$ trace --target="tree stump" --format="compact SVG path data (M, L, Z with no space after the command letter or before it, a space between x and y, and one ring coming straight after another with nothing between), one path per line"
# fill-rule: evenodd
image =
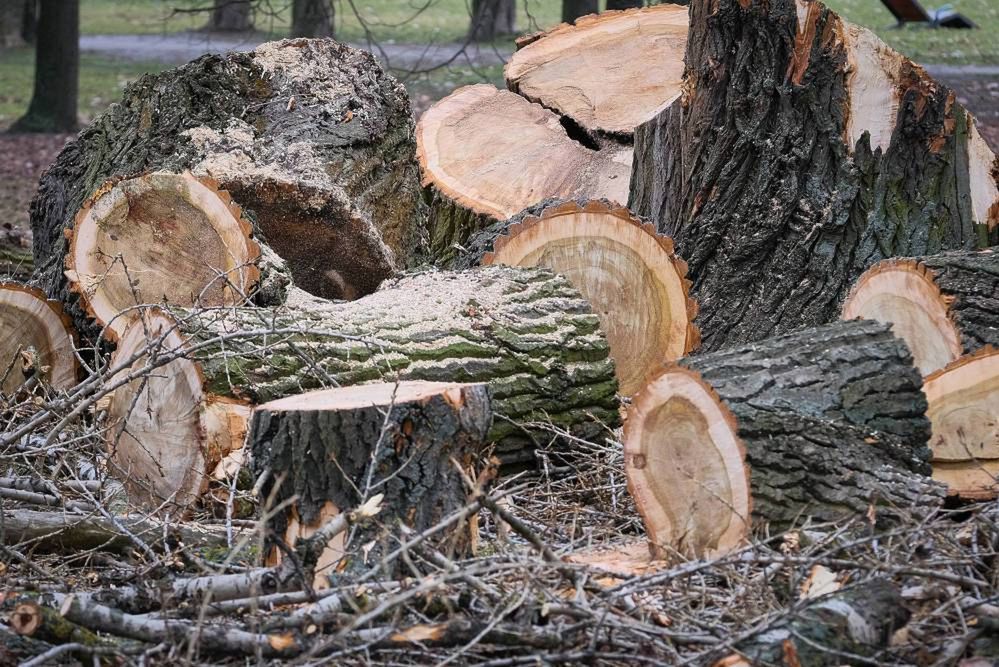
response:
M636 10L610 11L579 18L574 25L566 23L536 37L512 55L503 72L510 90L557 113L596 139L609 135L629 142L636 126L653 118L679 95L688 25L688 8L672 4L664 4Z
M36 378L55 389L68 389L76 384L78 371L73 330L59 303L48 300L40 290L14 283L0 283L0 374L0 391L8 395L14 393L30 378Z
M556 114L513 93L499 90L489 84L478 84L460 89L438 102L423 115L417 127L418 156L430 202L431 255L436 261L447 264L474 233L493 222L510 218L528 207L548 198L604 198L621 203L627 198L631 148L621 146L598 150L590 144L577 141L562 125Z
M130 381L115 390L109 410L116 427L109 435L114 473L124 479L132 499L153 507L169 499L183 507L190 506L202 490L206 473L242 442L251 406L318 388L402 379L489 384L497 417L488 436L506 463L534 461L531 448L537 438L551 439L537 423L549 423L580 438L599 438L619 421L617 387L607 342L587 304L566 279L543 269L485 267L472 271L419 273L390 282L373 294L353 302L331 303L313 299L274 308L237 308L152 311L125 331L112 360L113 367L124 367L116 382ZM149 365L162 364L150 373Z
M492 419L488 389L484 384L469 384L405 381L317 391L265 403L255 409L248 439L257 471L270 470L270 481L263 493L278 503L297 497L287 511L277 513L270 526L290 545L311 535L336 514L359 505L376 493L384 495L378 516L355 531L349 545L343 532L328 543L315 569L319 582L347 555L346 567L370 567L405 538L398 532L401 525L419 534L465 506L468 494L455 463L467 470L483 449ZM459 533L468 527L458 526L459 531L436 536L435 543L452 542L453 550L462 554L470 541Z
M510 220L494 224L470 238L465 252L458 254L453 265L464 268L478 265L543 266L567 277L597 313L608 339L622 394L634 394L663 362L675 360L697 347L700 332L692 322L697 312L696 304L688 295L689 282L685 279L686 265L675 254L670 240L655 233L654 228L633 215L625 208L600 200L556 201L542 203L523 212Z
M932 424L933 478L946 484L951 494L970 499L993 499L999 494L999 422L996 415L999 404L999 348L985 347L956 361L926 378L924 388L928 403L927 414Z
M875 262L890 257L934 254L949 249L975 249L999 242L999 191L995 158L951 90L931 80L924 70L887 47L869 31L849 24L815 0L699 0L692 2L683 96L635 132L635 150L629 207L656 222L660 232L673 237L679 252L689 263L706 351L832 321L855 278Z
M999 254L990 249L977 252L949 253L928 257L884 260L871 268L860 277L843 304L842 319L865 318L891 323L894 333L908 344L917 366L923 374L927 375L948 365L962 355L971 353L987 345L999 345Z
M944 491L929 479L929 428L920 377L904 344L892 336L886 324L853 320L810 329L732 350L686 358L668 368L636 395L626 418L624 435L625 467L630 490L643 517L653 547L668 554L703 555L727 550L743 542L752 524L782 530L809 517L824 521L865 514L871 505L909 508L939 504Z
M70 249L66 261L69 289L79 295L81 304L111 339L116 340L134 317L134 307L144 304L164 302L179 306L218 306L243 304L255 290L260 273L256 265L260 255L258 244L250 238L251 224L243 218L241 210L211 179L197 179L187 171L183 174L155 173L107 184L80 210L70 234Z
M31 210L35 261L41 286L51 296L64 302L81 332L89 323L85 312L70 295L63 264L68 249L63 230L73 227L78 210L110 179L153 171L184 172L214 179L255 221L255 236L284 260L297 286L321 297L351 299L373 292L381 281L420 259L424 250L425 207L422 203L410 105L403 87L382 69L372 55L329 40L294 39L264 44L252 52L205 56L185 66L142 78L126 88L123 98L67 145L43 177ZM269 303L280 303L282 294L269 294Z

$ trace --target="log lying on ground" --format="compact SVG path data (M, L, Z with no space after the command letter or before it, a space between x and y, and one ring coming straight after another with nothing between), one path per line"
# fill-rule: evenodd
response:
M848 24L814 0L698 0L692 3L683 96L651 121L636 129L630 208L656 222L660 232L673 237L679 252L689 263L706 351L831 321L852 284L867 267L886 257L934 254L945 250L982 248L999 241L999 165L950 89L931 80L923 69L888 48L869 31Z
M613 365L598 319L568 280L543 269L484 267L473 271L419 273L386 283L378 292L353 302L333 304L316 300L270 309L171 310L169 314L152 312L144 323L133 324L124 334L112 362L117 367L137 355L136 373L151 360L142 353L164 332L160 356L168 365L115 391L109 411L118 425L112 434L113 467L130 487L130 497L154 505L175 495L174 502L188 506L201 491L205 475L226 453L241 444L251 406L317 388L402 379L489 383L497 416L489 436L506 462L534 460L530 448L538 434L520 424L547 421L582 438L600 438L619 421Z
M434 259L446 263L473 233L493 222L506 219L547 198L605 198L622 204L627 197L631 148L619 146L596 150L572 139L554 113L515 94L486 84L463 87L437 103L422 116L417 128L417 145L423 180L430 199L431 254Z
M181 174L155 173L105 184L81 209L71 230L70 250L66 262L69 289L79 295L84 308L116 340L135 314L129 310L142 304L164 302L179 306L218 306L243 304L256 288L260 272L256 265L261 250L250 237L251 224L243 219L241 209L210 178L199 179L188 172Z
M185 66L144 77L127 87L121 100L70 142L42 178L31 212L36 270L46 293L65 302L69 296L62 265L67 249L63 231L71 227L83 203L108 179L153 171L190 172L215 179L256 221L258 238L286 261L297 286L325 298L352 298L373 292L381 281L422 254L425 222L413 134L414 125L405 89L383 70L372 55L329 40L294 40L263 44L252 52L205 56ZM73 305L73 315L79 327L87 318ZM282 295L267 292L261 296L279 304Z
M994 499L999 491L999 422L996 415L999 404L999 348L985 347L956 361L926 378L924 388L929 406L927 414L932 424L933 478L948 485L950 493L969 499Z
M928 257L884 260L865 272L853 287L843 306L842 319L865 318L891 323L894 333L908 344L918 368L927 375L948 365L962 355L973 352L987 345L999 345L999 253L990 249L976 252L948 253Z
M287 510L276 514L269 525L290 545L312 534L343 509L365 502L367 493L384 494L378 518L353 532L349 545L343 532L324 548L315 568L316 585L323 588L329 574L346 568L370 567L402 540L401 525L419 534L466 505L468 494L455 463L467 471L482 453L492 420L488 390L485 384L469 384L405 381L317 391L265 403L255 409L247 441L256 469L271 471L264 493L277 503L294 500ZM444 536L448 552L464 556L470 543L468 526L462 525Z
M9 394L23 386L26 380L34 377L56 389L68 389L76 383L78 367L75 352L74 336L68 320L58 302L48 300L40 290L17 284L0 282L0 374L0 391Z
M688 23L688 9L678 5L664 4L638 10L610 11L579 18L574 25L563 24L539 36L513 54L503 71L509 89L560 114L595 137L600 134L631 135L636 126L651 119L680 93Z
M663 372L635 397L627 417L623 439L629 488L642 515L653 547L686 555L699 555L726 550L744 541L752 524L782 530L811 516L818 520L839 519L851 514L863 515L872 504L917 508L939 504L944 490L929 479L929 425L920 377L903 342L893 337L885 324L860 320L805 330L736 349L686 358Z
M597 313L611 349L622 394L629 395L637 391L663 362L675 360L697 347L700 332L692 322L697 312L696 303L688 297L689 282L685 279L686 265L675 254L670 240L655 233L654 228L631 214L627 209L602 200L556 201L542 203L505 222L494 224L470 238L464 251L457 256L453 265L462 268L479 265L543 266L567 277Z

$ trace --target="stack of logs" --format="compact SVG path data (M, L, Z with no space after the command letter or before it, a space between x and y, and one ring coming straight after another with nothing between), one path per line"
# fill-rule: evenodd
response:
M67 146L44 177L32 210L37 289L0 285L4 393L27 391L40 380L73 396L79 371L76 349L113 350L105 383L112 472L126 483L131 500L149 510L188 510L197 503L210 477L247 453L270 502L284 505L273 526L289 543L313 533L344 509L384 493L379 528L353 537L380 550L399 523L420 531L467 502L467 479L488 444L506 466L530 466L537 443L559 437L569 457L574 438L605 438L623 420L624 469L656 554L689 557L724 552L752 533L861 514L877 525L879 506L925 511L939 506L946 492L966 498L995 497L999 470L999 302L999 254L985 248L999 239L999 164L952 93L867 31L847 24L815 0L701 2L600 14L521 41L505 72L508 92L484 84L461 88L412 122L404 92L369 55L326 40L269 43L248 54L214 55L130 85L123 100ZM325 545L320 570L357 556L340 538ZM469 535L454 532L452 547L465 551Z

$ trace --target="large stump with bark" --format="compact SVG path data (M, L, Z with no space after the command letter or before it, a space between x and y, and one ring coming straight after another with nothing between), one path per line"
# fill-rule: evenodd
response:
M506 462L534 460L530 449L539 438L550 439L543 425L549 423L582 438L599 438L619 420L613 363L596 315L566 279L543 269L485 267L472 271L419 273L386 283L378 292L353 302L331 303L307 297L283 307L153 311L125 331L112 360L113 366L122 368L109 410L115 427L109 435L114 473L126 481L132 498L153 506L167 500L189 507L205 485L205 475L227 454L242 444L251 406L313 389L404 379L488 384L494 400L495 421L488 436Z
M988 345L999 346L999 253L991 249L975 252L954 252L926 257L884 260L865 272L857 281L843 305L842 319L865 318L891 323L894 332L908 344L918 367L925 376L942 368L964 355Z
M59 303L48 299L40 290L15 283L0 283L0 392L10 394L25 386L26 382L40 382L56 389L68 389L76 383L78 371L73 330Z
M744 541L751 527L785 529L808 518L831 520L866 513L872 505L917 508L938 504L944 491L930 480L929 424L921 378L905 345L883 324L866 320L832 324L725 351L686 358L668 368L635 397L624 426L625 466L629 487L646 524L652 546L669 553L704 555L728 549Z
M691 5L683 96L652 120L636 129L630 207L657 222L660 231L674 238L679 253L688 261L707 351L833 320L854 280L870 265L887 257L935 254L943 250L981 248L999 240L999 198L997 161L952 91L931 79L923 69L887 47L869 31L849 24L815 0L695 0Z
M311 535L337 514L366 502L375 493L384 495L378 516L355 529L349 537L342 532L326 545L314 571L321 583L339 562L343 567L371 566L403 539L402 527L419 534L465 506L468 495L461 478L483 452L492 417L487 385L406 381L317 391L265 403L255 409L248 440L257 472L270 471L264 494L278 503L289 501L287 510L277 513L270 526L290 545ZM468 526L459 525L457 529L433 536L446 552L467 556Z
M471 237L451 265L460 268L482 265L543 266L567 277L598 314L614 360L622 394L633 395L662 363L675 360L697 347L700 333L693 322L697 312L696 304L688 295L689 283L686 279L686 265L674 252L671 240L658 234L652 226L633 215L625 208L603 200L569 201L545 201L506 221L493 224Z
M297 286L325 298L355 298L374 291L382 280L421 257L425 220L410 110L404 87L383 71L372 55L329 40L296 39L264 44L252 52L205 56L183 67L144 77L127 87L120 104L113 105L66 147L43 177L31 210L35 261L41 285L49 295L65 302L78 324L86 325L85 314L71 294L62 266L68 250L64 230L73 228L78 212L107 180L151 171L192 172L196 177L212 177L247 212L266 256L283 258ZM263 302L281 302L280 276L274 288L261 296Z

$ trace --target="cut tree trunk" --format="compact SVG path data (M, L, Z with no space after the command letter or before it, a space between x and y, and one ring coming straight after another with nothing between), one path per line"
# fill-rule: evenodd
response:
M962 355L973 352L987 345L999 346L999 254L994 249L976 252L948 253L928 257L884 260L865 272L856 283L843 305L842 319L859 317L891 323L894 333L909 345L918 368L927 375L948 365Z
M951 494L970 499L993 499L999 491L999 405L999 348L985 347L956 361L926 378L924 388L929 406L927 413L932 425L933 478L946 484Z
M643 517L653 547L668 554L701 555L724 551L742 543L752 526L782 530L811 517L823 522L866 513L871 505L918 509L938 505L944 490L929 479L929 424L919 375L904 344L882 323L859 320L805 330L737 349L687 358L668 368L635 397L626 419L624 435L625 465L630 490Z
M130 498L154 506L172 496L179 505L188 507L204 487L205 477L225 455L242 444L251 406L313 389L399 379L489 383L497 418L488 436L506 462L534 460L530 447L545 429L528 423L548 422L581 438L600 438L619 421L613 365L599 321L568 280L541 269L486 267L474 271L418 273L386 284L379 291L360 300L336 304L305 299L297 305L270 309L170 310L171 315L151 313L144 324L134 323L124 334L112 362L117 369L138 354L133 373L158 359L169 364L116 390L111 402L113 467L130 489ZM153 356L142 356L149 346L146 330L153 339ZM162 346L155 345L160 332L167 332Z
M562 21L566 23L572 23L581 17L590 14L595 14L599 12L599 0L562 0Z
M533 39L512 56L503 72L509 89L562 115L597 140L608 133L629 142L636 126L653 118L680 94L688 24L688 9L672 4L663 4L637 11L602 13L576 21L575 25L563 24Z
M11 627L17 634L55 644L78 643L87 646L96 646L104 643L95 633L64 618L57 610L42 606L32 601L25 601L17 604L9 618L9 623Z
M999 195L996 159L951 91L931 80L923 69L888 48L869 31L848 24L818 2L807 0L698 0L692 3L683 96L652 120L636 129L630 207L657 222L659 231L674 238L678 251L689 263L706 351L831 321L855 279L872 264L887 257L934 254L944 250L981 248L999 240Z
M468 36L468 40L477 42L490 41L502 36L512 35L516 33L516 0L472 0L472 16Z
M65 262L70 290L79 295L81 304L100 326L105 327L104 336L116 340L136 315L136 305L165 302L178 307L240 305L255 291L260 272L256 265L260 255L259 245L250 238L251 224L243 218L241 210L210 178L197 179L187 171L183 174L156 173L106 184L82 207L71 230L70 250Z
M629 395L639 390L654 371L664 362L676 360L696 348L700 336L693 320L697 312L696 303L689 298L685 263L674 254L671 240L655 233L654 228L631 214L627 209L601 200L582 201L550 201L531 208L510 220L492 225L469 239L466 249L455 260L455 268L499 264L524 267L543 266L567 277L589 303L600 318L602 330L606 333L622 394Z
M76 384L78 369L73 331L59 303L48 300L40 290L13 283L0 283L0 374L0 391L8 395L13 394L29 380L41 381L55 389L68 389Z
M334 30L333 26L334 12L333 0L292 0L292 24L290 36L295 37L321 38L334 36Z
M11 132L75 132L78 126L77 115L79 58L79 0L39 0L39 7L33 93L27 112L10 127ZM4 0L5 3L17 3L19 0Z
M206 29L210 31L227 32L245 32L253 30L252 11L252 0L215 0L213 8Z
M145 77L126 88L121 104L113 105L64 149L43 177L31 211L37 272L42 286L51 297L66 301L78 327L87 326L87 315L72 296L62 270L67 248L64 230L71 227L80 208L109 179L157 170L179 173L187 169L199 177L210 176L256 221L256 237L286 261L296 285L324 298L355 298L374 291L382 280L422 256L425 222L409 102L404 90L369 54L329 40L287 40L260 45L254 52L206 56L180 68ZM260 303L281 303L280 290L263 290Z
M348 536L343 532L326 545L315 566L316 586L323 588L330 573L374 564L400 541L400 525L419 534L466 505L468 494L456 465L467 471L483 452L492 417L487 385L406 381L318 391L264 403L255 410L247 442L258 472L270 471L264 494L276 503L290 501L287 511L276 513L269 526L290 545L312 534L345 508L357 507L375 493L384 495L378 515ZM449 545L443 550L467 557L469 526L460 525L453 531L436 536L432 543Z
M431 253L434 260L444 264L450 262L472 234L496 221L507 219L548 198L604 198L621 204L627 197L631 148L620 147L595 150L573 139L562 126L556 114L513 93L499 90L487 83L463 87L437 103L423 115L417 128L418 155L430 204Z

